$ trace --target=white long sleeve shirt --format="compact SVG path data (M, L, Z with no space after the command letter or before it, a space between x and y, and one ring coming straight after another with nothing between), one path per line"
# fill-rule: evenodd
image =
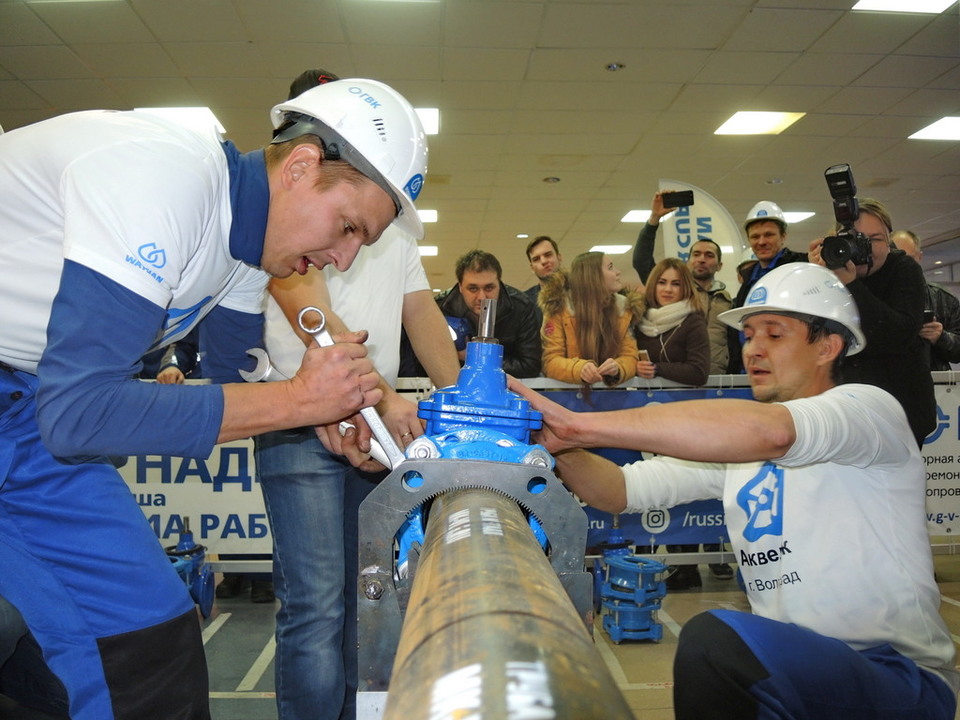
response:
M925 517L925 478L922 460L900 404L888 393L871 385L843 384L819 395L783 403L793 418L798 438L787 454L775 461L734 464L708 464L658 457L624 466L628 512L675 505L697 499L722 498L730 540L737 555L751 606L756 615L798 625L843 641L858 651L889 642L893 648L944 679L956 692L960 687L952 639L939 614L940 595L935 580Z

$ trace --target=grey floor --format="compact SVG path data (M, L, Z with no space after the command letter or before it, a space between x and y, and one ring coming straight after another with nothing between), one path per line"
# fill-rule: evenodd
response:
M235 599L217 599L211 617L203 621L203 633L210 683L210 704L212 720L276 720L277 716L274 693L274 617L278 603L252 604L248 592ZM22 706L0 695L0 720L63 720Z
M246 593L237 598L227 600L217 599L211 617L204 621L204 638L210 685L210 704L212 720L276 720L277 715L274 692L274 617L278 603L253 604Z
M202 623L210 680L210 706L212 720L276 720L273 674L273 635L276 604L254 604L244 595L235 599L217 600L211 617ZM745 608L745 598L732 581L717 581L702 567L703 588L666 597L660 620L665 626L664 641L656 644L638 642L613 645L598 625L594 635L604 659L624 693L638 720L669 720L673 715L670 693L670 670L676 633L688 617L709 607L730 605ZM956 642L960 644L960 555L935 556L935 565L943 600L941 612ZM21 707L0 696L0 720L61 720Z

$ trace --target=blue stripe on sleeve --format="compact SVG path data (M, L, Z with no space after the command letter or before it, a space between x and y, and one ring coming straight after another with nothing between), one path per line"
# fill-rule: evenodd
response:
M47 333L47 345L39 364L38 421L44 441L53 454L62 457L152 454L207 458L219 434L223 413L223 389L212 385L163 385L136 381L140 358L153 343L164 320L165 310L112 280L76 262L65 261L60 288L53 303Z

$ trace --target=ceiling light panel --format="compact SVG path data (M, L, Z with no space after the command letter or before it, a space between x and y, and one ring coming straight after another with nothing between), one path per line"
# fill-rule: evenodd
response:
M730 134L743 135L766 134L779 134L803 117L806 113L776 112L741 111L736 113L713 133L720 135Z

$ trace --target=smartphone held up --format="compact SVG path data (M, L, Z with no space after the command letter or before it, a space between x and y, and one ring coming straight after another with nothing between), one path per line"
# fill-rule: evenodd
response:
M692 190L686 190L682 191L671 191L661 193L661 202L665 208L673 208L690 206L694 204L694 194Z

